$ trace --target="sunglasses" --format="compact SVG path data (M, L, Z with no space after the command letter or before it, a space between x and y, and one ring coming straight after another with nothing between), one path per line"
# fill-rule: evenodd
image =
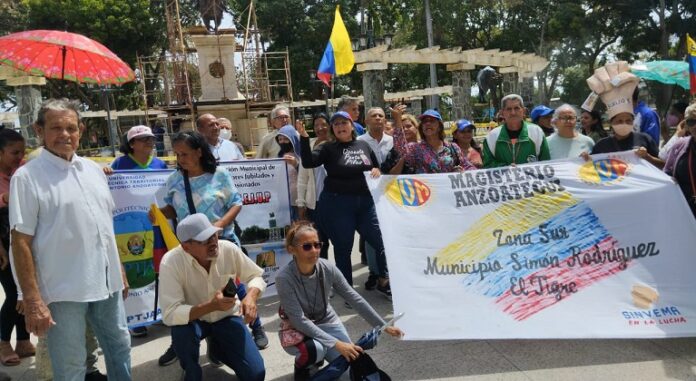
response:
M296 245L294 246L299 247L304 251L309 251L313 249L313 248L319 250L323 247L323 242L309 242L301 245Z
M696 126L696 119L685 119L685 122L686 126L691 127L692 127Z

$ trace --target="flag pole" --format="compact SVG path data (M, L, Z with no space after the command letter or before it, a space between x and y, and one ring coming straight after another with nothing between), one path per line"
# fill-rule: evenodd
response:
M330 101L329 106L330 115L333 111L333 107L334 91L335 76L333 73L331 76Z

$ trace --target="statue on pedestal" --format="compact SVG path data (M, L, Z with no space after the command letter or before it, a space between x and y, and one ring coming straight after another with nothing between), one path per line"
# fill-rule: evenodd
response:
M204 25L209 33L216 33L220 25L224 11L227 11L224 0L193 0L197 2L199 11ZM211 27L211 20L213 24Z

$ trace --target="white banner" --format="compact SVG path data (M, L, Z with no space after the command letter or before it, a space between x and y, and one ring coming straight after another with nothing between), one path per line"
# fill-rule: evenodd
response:
M290 200L287 169L285 162L281 159L272 159L268 160L251 160L221 163L232 175L235 185L242 196L244 205L237 219L237 223L242 231L240 238L243 248L249 257L259 266L264 269L264 279L268 286L263 296L276 295L275 282L275 277L280 268L291 261L292 257L284 247L285 232L291 223L290 210Z
M114 214L114 225L119 253L127 275L130 286L129 296L125 302L127 322L130 327L151 324L161 318L161 310L155 318L155 269L153 263L154 233L147 214L151 203L164 206L163 198L166 192L164 185L172 170L156 171L118 171L109 177L109 183L116 206ZM286 164L282 159L268 160L255 160L221 163L222 167L227 168L232 174L237 190L241 193L244 205L236 220L242 232L241 236L242 246L248 256L264 269L264 279L268 286L263 296L276 295L275 276L280 268L291 261L291 256L284 248L285 231L290 224L290 203Z
M696 222L680 190L667 175L630 152L596 156L589 162L578 160L541 162L517 166L452 174L389 176L367 180L375 202L385 245L392 287L395 313L406 313L399 325L411 340L450 339L552 338L634 338L696 336L696 254Z
M120 258L125 269L130 287L129 295L125 302L127 324L131 327L150 324L161 319L161 311L159 307L155 317L155 285L156 275L153 263L154 233L152 225L148 218L148 213L151 204L163 204L162 198L157 199L156 194L164 187L166 180L173 171L165 170L163 171L128 171L116 172L108 178L109 184L116 207L114 214L114 227Z

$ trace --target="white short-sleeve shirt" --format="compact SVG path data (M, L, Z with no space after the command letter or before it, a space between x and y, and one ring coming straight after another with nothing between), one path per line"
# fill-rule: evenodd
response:
M211 152L216 159L221 162L233 161L246 159L243 153L239 149L236 144L224 139L218 138L218 142L216 146L210 145Z
M65 301L84 302L104 300L114 293L123 289L123 284L113 224L113 214L114 204L105 175L96 163L74 155L71 161L64 160L44 149L38 157L17 170L11 181L9 214L10 226L19 232L32 236L32 254L35 265L37 282L43 299L46 304Z
M382 138L379 142L368 133L363 134L356 139L362 140L368 143L375 154L377 158L380 165L386 158L393 147L394 146L393 137L387 134L383 134Z

